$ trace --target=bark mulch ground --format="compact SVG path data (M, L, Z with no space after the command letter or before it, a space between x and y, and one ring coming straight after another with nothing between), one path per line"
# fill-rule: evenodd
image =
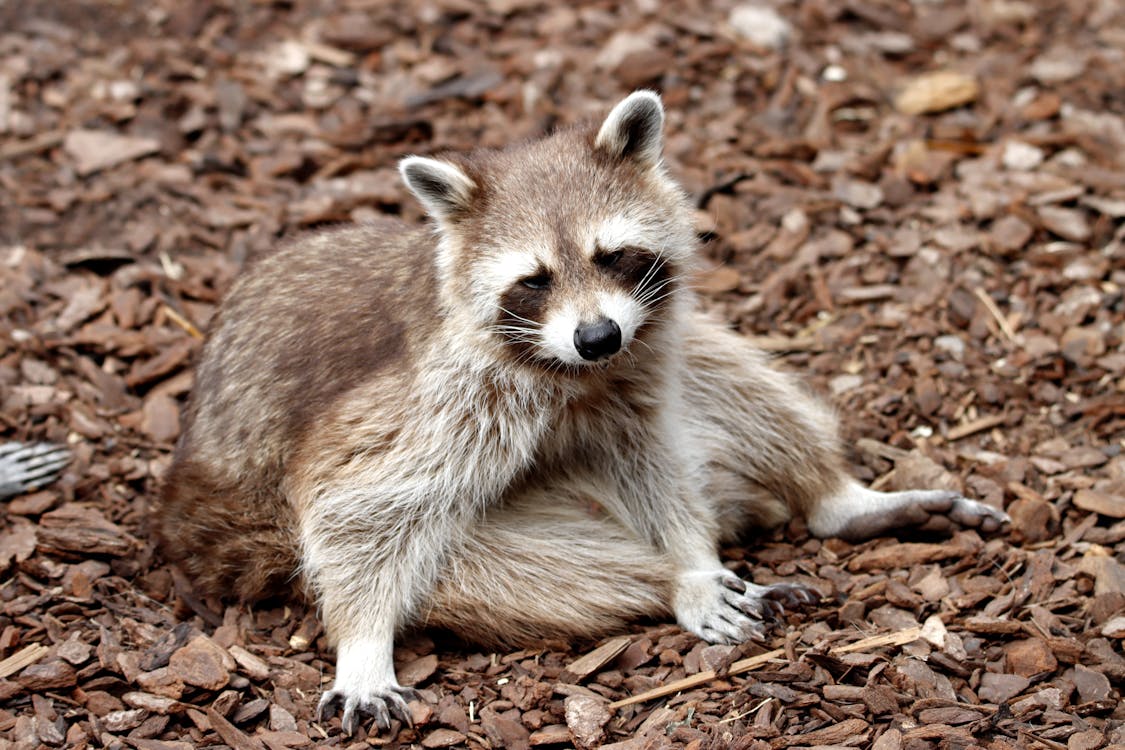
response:
M75 458L58 483L7 502L0 527L0 739L2 747L293 748L312 746L754 748L821 746L1094 749L1125 743L1125 614L1125 9L1115 0L788 2L760 5L687 0L568 4L532 0L115 2L10 0L0 10L0 440L50 440L71 445ZM812 539L799 524L725 552L731 568L758 581L802 580L825 594L820 608L789 616L768 643L710 647L667 623L646 623L602 643L547 643L517 653L485 653L430 632L404 639L397 653L401 680L420 687L413 729L344 738L337 719L315 722L312 708L333 667L313 613L279 606L249 609L201 599L154 553L146 520L192 381L191 358L219 298L245 258L297 230L389 212L420 220L393 171L400 155L501 144L599 113L635 87L659 87L668 109L667 162L696 199L709 265L699 282L707 303L805 377L840 409L858 474L876 487L951 486L1009 510L1014 524L1005 535L846 542ZM664 685L672 694L627 702Z

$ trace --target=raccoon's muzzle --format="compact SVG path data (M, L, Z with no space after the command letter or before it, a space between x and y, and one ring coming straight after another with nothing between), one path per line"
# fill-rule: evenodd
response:
M594 361L611 355L620 350L622 340L620 327L614 320L604 319L590 325L580 325L574 332L574 345L581 357L589 361Z

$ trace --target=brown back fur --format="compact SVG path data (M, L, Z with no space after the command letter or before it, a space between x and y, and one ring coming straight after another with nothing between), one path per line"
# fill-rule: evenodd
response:
M432 265L428 260L434 242L428 232L390 221L302 237L254 261L233 287L202 352L183 434L167 477L157 525L166 555L182 564L206 593L252 599L293 591L298 551L295 513L284 492L287 467L301 443L336 401L351 389L382 375L405 387L411 377L409 349L433 330L436 304Z

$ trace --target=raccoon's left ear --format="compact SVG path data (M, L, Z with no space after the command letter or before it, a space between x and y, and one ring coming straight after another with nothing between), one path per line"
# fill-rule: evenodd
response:
M399 164L399 171L406 185L422 204L430 216L441 221L451 219L470 206L476 185L462 169L449 162L426 157L410 156L403 159Z
M660 98L654 91L640 90L631 94L613 108L599 130L594 142L596 148L604 150L614 157L635 159L648 167L658 163L661 156L664 113Z

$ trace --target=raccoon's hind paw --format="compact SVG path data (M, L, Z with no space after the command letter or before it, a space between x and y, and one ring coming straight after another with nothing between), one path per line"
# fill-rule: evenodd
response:
M864 540L899 529L914 528L922 531L947 533L959 528L975 528L985 533L994 533L1011 520L1006 513L983 503L966 498L957 492L942 490L913 490L885 493L868 489L852 482L843 492L820 503L809 519L810 530L818 537L837 536L853 540Z
M412 726L412 715L406 701L418 699L418 694L413 688L403 687L396 684L385 689L364 691L364 695L357 695L345 689L336 687L324 692L317 706L317 721L325 721L342 708L343 712L341 723L343 731L349 736L353 734L363 716L372 717L379 730L390 730L392 717L397 718L408 726Z
M917 503L930 517L918 527L926 531L953 531L956 527L977 528L989 534L997 531L1005 524L1010 523L1010 518L1005 512L983 503L966 498L959 493L947 491L914 491L910 493L918 497Z
M786 608L794 608L819 601L819 594L799 584L776 584L769 586L760 586L744 581L729 571L694 571L681 576L674 604L677 619L681 626L710 643L735 644L752 639L763 640L766 634L768 623L779 618Z

